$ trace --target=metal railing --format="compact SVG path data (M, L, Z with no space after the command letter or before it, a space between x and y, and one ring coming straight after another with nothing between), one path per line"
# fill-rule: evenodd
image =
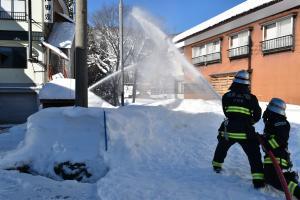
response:
M237 48L232 48L228 50L228 54L229 58L234 58L248 56L250 52L250 48L249 45L244 45L246 46L235 47Z
M205 64L206 56L200 56L192 58L192 63L195 64Z
M0 11L0 20L13 20L26 21L26 12L14 12Z
M215 52L217 53L213 53L205 55L192 58L192 63L195 64L202 65L206 65L212 63L220 62L221 58L221 52Z
M262 41L262 50L264 53L276 51L288 49L292 49L294 46L294 39L293 35L288 35L284 36L268 40Z

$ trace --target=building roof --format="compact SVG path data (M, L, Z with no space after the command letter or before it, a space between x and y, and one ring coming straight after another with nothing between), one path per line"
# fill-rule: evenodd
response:
M281 1L279 0L248 0L244 2L220 14L196 26L180 34L179 34L173 38L173 42L176 43L183 40L184 39L197 33L205 30L229 19L247 12L269 3Z
M74 23L64 22L58 22L56 23L55 23L51 32L48 39L48 43L49 43L54 46L60 48L64 48L68 49L72 48L73 40L74 42L75 30L75 25Z
M57 78L45 84L39 93L39 98L42 99L75 99L75 79L61 78Z
M64 14L69 14L68 11L68 9L64 0L58 0L59 3L63 10Z
M58 48L44 41L42 41L42 44L49 49L53 51L52 52L61 57L67 60L70 60L68 56L62 51Z

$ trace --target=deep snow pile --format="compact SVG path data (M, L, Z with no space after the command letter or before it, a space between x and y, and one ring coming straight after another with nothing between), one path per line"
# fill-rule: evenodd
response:
M57 108L45 109L29 117L27 124L27 130L25 138L16 150L4 156L0 163L0 167L3 169L13 169L18 167L29 166L31 172L56 179L60 179L55 172L54 169L58 164L66 162L77 163L83 163L87 165L88 171L92 176L88 179L83 181L93 182L97 180L105 174L108 169L104 163L103 156L101 149L104 149L104 143L102 131L104 126L102 109L98 109L94 108L89 110L77 107L79 108Z
M77 188L81 188L85 194L90 194L91 198L77 198L81 199L101 199L105 200L124 199L134 200L139 199L199 199L210 200L233 199L278 200L283 198L283 194L268 188L264 190L254 190L252 186L249 166L246 156L238 145L233 146L230 150L224 165L225 171L221 174L215 174L211 168L211 161L216 144L217 129L223 118L221 106L219 102L198 100L168 100L163 102L149 103L145 105L131 105L117 109L105 108L107 115L108 151L104 151L103 118L103 109L88 108L90 109L74 108L47 109L40 112L30 118L28 123L24 141L13 151L6 152L0 161L1 169L6 168L21 162L30 162L34 169L38 174L56 177L53 173L53 163L67 160L78 161L85 161L88 165L99 178L95 184L91 183L89 188L86 184L72 182ZM297 117L300 111L300 106L288 106L287 114L291 124L290 149L294 163L295 169L299 169L300 164L299 153L299 139L300 121ZM100 175L103 166L108 167L109 171L102 179ZM56 183L66 188L70 181ZM8 172L0 171L0 177L8 177ZM261 121L257 126L257 130L262 131L263 125ZM24 180L24 175L19 176L14 172L16 179ZM6 199L13 199L5 191ZM29 190L25 188L19 190L20 193ZM6 179L0 181L0 186L5 183ZM7 135L14 135L13 130ZM26 175L26 179L30 179L30 175ZM51 179L49 183L55 185ZM31 179L38 180L37 176ZM46 186L53 189L55 186ZM37 196L35 190L32 194ZM2 134L0 140L2 144ZM262 104L264 110L265 104ZM42 180L41 184L45 184Z

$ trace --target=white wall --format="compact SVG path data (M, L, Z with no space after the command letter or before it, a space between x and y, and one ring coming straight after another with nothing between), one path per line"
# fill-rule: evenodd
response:
M28 31L28 25L27 21L23 21L7 20L0 20L0 30L20 31ZM41 24L42 26L43 18L43 0L32 0L32 17L33 21L38 22L40 26ZM41 27L36 25L33 22L32 29L34 31L39 31L39 32L43 31ZM27 11L26 11L28 15L28 5L26 5Z
M27 62L27 68L25 69L2 68L0 68L0 83L34 83L38 85L43 83L44 81L45 75L44 71L45 71L44 67L37 63L35 63ZM19 41L0 41L0 46L21 47L27 47L28 43L23 41L17 42ZM44 62L44 58L43 49L40 44L39 42L33 42L33 49L35 49L39 54L38 60Z
M35 63L27 62L27 69L0 68L0 83L16 83L20 84L25 83L33 83L38 85L44 83L45 77L45 69L39 64ZM32 23L32 31L37 32L43 32L43 0L32 0L32 17L33 21L39 23ZM4 20L0 20L0 30L19 31L28 31L28 25L27 21ZM27 47L29 42L25 41L8 41L0 40L0 46L15 47ZM44 55L42 47L38 41L33 41L33 48L38 51L39 55L38 60L44 62ZM26 6L28 15L28 0Z

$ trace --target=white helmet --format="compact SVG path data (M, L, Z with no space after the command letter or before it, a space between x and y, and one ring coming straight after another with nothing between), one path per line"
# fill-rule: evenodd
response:
M242 71L237 72L237 74L236 74L234 79L233 82L242 84L249 85L250 83L249 73L245 70L240 70Z
M286 111L286 103L282 100L278 98L272 98L267 107L267 109L269 109L271 111L281 115L286 116L285 109Z

